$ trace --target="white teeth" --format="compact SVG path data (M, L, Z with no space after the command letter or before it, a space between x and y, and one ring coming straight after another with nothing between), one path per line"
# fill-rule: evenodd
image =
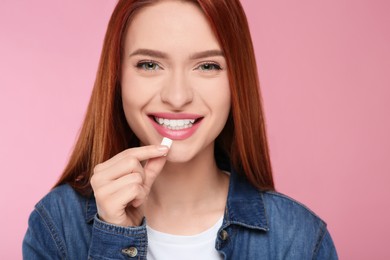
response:
M195 119L178 119L178 120L162 118L154 117L156 122L161 125L163 125L168 128L170 129L177 130L183 129L191 127L195 123Z

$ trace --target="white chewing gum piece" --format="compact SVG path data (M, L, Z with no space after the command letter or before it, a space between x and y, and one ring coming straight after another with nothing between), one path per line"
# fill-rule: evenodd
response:
M161 145L168 146L166 147L170 148L173 142L172 140L166 137L164 137L161 143Z

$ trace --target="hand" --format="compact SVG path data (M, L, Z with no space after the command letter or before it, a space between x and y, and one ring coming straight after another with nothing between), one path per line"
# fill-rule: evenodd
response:
M94 191L99 218L104 221L113 224L121 226L139 226L144 216L144 211L142 205L145 201L155 180L161 171L166 161L166 155L169 149L167 146L155 145L146 146L128 149L116 155L110 159L98 165L94 168L94 173L91 179L91 185ZM141 161L147 161L143 168Z

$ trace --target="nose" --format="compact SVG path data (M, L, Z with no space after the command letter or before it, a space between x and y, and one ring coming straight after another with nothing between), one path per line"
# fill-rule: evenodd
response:
M184 72L175 72L170 75L165 83L160 93L161 99L163 103L169 104L172 108L176 110L180 110L188 104L192 102L193 98L193 91L186 76Z

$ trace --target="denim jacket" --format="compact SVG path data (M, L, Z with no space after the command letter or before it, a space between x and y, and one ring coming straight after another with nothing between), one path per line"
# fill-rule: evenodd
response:
M216 237L215 247L225 259L241 260L276 259L300 260L311 259L338 259L333 242L324 222L303 205L277 192L261 192L248 183L244 177L232 172L230 180L229 192L223 222ZM23 242L23 259L146 259L148 242L145 219L140 227L120 227L103 222L97 218L97 211L94 197L86 198L79 195L68 185L63 185L54 189L37 204L29 219L29 226Z

